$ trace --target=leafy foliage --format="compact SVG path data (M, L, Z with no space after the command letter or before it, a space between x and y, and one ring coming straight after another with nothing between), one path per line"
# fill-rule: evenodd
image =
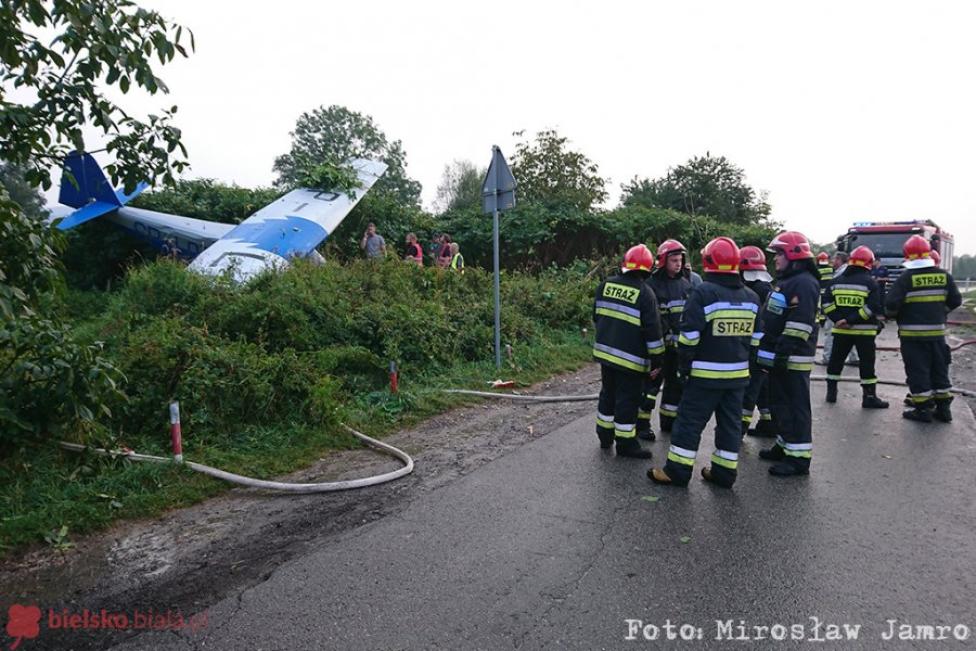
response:
M350 159L359 157L377 159L387 164L388 169L370 192L388 193L407 206L419 206L421 185L406 175L406 154L399 140L389 141L386 135L376 125L371 117L337 105L326 107L322 106L300 116L292 133L291 151L276 158L273 169L279 175L277 184L282 187L290 187L301 183L308 171L324 164L340 167Z
M61 244L56 234L38 220L28 217L4 193L0 191L0 449L25 435L35 435L76 428L90 429L98 419L112 415L106 401L125 399L117 389L121 376L101 355L101 344L79 345L71 337L69 327L56 316L57 310L48 308L46 317L39 308L44 300L50 301L61 283L56 256Z
M545 130L537 133L535 141L523 141L517 144L511 167L517 183L517 191L520 201L539 204L549 210L562 211L570 210L587 211L606 200L605 179L599 176L598 166L585 155L567 148L568 139L560 136L555 130ZM519 131L515 136L522 136L525 132Z
M12 201L20 206L27 217L38 219L46 217L45 202L44 198L37 187L27 182L24 170L20 167L9 163L0 162L0 187L4 188Z
M285 273L269 273L242 287L191 274L172 261L162 260L131 271L90 337L103 339L108 352L137 392L111 405L114 418L105 422L128 444L136 446L165 419L165 407L172 398L180 400L185 426L199 442L232 444L252 427L291 424L301 426L331 424L354 399L384 389L388 362L395 359L405 377L419 377L467 361L491 358L493 345L491 275L473 268L463 275L406 265L392 259L378 264L360 261L345 266L330 263L321 268L299 263ZM503 284L503 338L516 346L540 345L554 332L575 332L588 321L592 280L555 275L545 276L508 275Z
M954 266L953 275L958 278L972 278L976 277L976 256L965 254L954 259Z
M131 205L135 207L211 221L235 224L239 223L258 210L272 202L281 195L281 191L273 188L260 188L251 189L222 183L213 179L200 178L191 180L179 180L171 186L143 193L133 200Z
M193 47L193 35L185 29L125 0L102 0L94 3L81 0L19 0L0 4L0 59L3 84L0 88L0 138L5 160L25 168L27 182L47 188L51 187L50 168L58 167L69 150L85 150L83 126L96 126L107 139L105 146L115 161L105 169L114 181L130 191L142 180L171 182L186 165L186 152L180 141L180 131L171 122L176 106L139 120L127 113L103 92L113 86L125 93L135 85L152 94L169 91L154 69L152 60L155 56L161 65L172 61L176 55L187 56L183 38ZM7 97L7 88L32 90L38 99L32 103L20 103ZM55 32L49 46L37 35ZM183 158L174 155L178 148Z
M634 179L623 187L623 204L629 206L640 205L657 208L668 208L693 215L708 215L727 223L743 225L762 221L768 217L771 209L762 193L758 193L746 183L744 171L723 157L712 157L707 153L702 157L694 157L686 163L669 170L667 176L657 179Z
M471 209L481 206L481 191L487 169L478 167L470 161L455 161L451 164L445 166L437 191L435 203L435 208L439 213Z

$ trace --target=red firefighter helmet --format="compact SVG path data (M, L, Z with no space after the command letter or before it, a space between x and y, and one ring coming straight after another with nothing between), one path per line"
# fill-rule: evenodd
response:
M816 260L818 264L825 264L829 263L830 256L826 251L822 251L818 253Z
M649 272L652 270L654 262L652 252L643 244L639 244L630 248L626 253L620 270L625 273L631 271L644 271Z
M921 236L916 234L908 238L903 246L903 252L905 260L914 260L931 257L931 247L928 241Z
M873 252L869 247L862 245L854 249L850 254L848 261L848 265L858 267L871 268L875 260L875 256Z
M770 243L767 248L770 252L783 251L787 259L791 261L814 258L808 239L801 233L794 231L786 231L776 236Z
M934 261L936 266L939 266L941 263L941 257L939 253L935 248L930 251L930 258Z
M722 236L712 239L701 251L704 272L709 273L720 273L739 274L740 252L735 242L730 238Z
M754 246L745 246L740 249L740 271L765 271L767 270L765 253L758 247Z
M679 253L686 256L686 249L682 243L674 239L668 239L659 245L657 252L657 264L658 268L665 268L667 257L672 254Z

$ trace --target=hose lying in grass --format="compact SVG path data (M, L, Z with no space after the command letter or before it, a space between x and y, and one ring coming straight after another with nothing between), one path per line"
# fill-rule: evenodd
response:
M295 493L317 493L356 489L385 483L405 476L414 470L414 462L408 454L394 447L367 436L345 425L341 425L349 432L370 446L387 453L401 460L406 466L397 470L382 474L358 479L318 483L291 483L254 479L201 464L187 461L182 464L195 471L242 486ZM61 448L78 452L88 451L101 456L117 455L136 461L160 463L173 463L173 458L140 454L130 451L119 451L115 452L62 441Z

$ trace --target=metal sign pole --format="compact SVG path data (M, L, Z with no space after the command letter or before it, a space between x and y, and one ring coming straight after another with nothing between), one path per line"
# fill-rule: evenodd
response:
M496 189L495 194L495 208L493 212L493 249L494 271L494 336L496 367L500 369L501 363L500 330L500 282L499 227L498 198L498 192Z

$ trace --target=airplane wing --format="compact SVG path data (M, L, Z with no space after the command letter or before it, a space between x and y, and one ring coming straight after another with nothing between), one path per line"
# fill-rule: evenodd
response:
M243 282L267 269L287 267L289 259L308 255L333 232L387 168L384 163L363 159L355 159L351 164L359 179L360 187L349 194L304 188L293 190L252 215L206 249L189 265L189 269L208 275L220 275L230 271L236 281Z

